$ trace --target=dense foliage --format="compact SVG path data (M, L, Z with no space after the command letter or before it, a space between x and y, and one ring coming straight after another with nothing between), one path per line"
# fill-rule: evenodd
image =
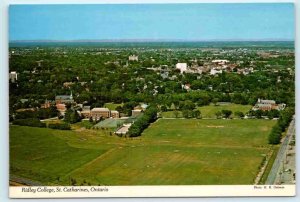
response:
M35 118L29 118L25 119L18 119L13 121L12 123L15 125L25 126L38 127L46 127L46 124L41 122L39 119Z
M48 123L48 128L54 129L65 130L70 130L71 128L69 124L65 123L50 123L49 125Z
M152 106L148 107L144 114L135 121L129 129L128 133L129 137L135 137L140 136L144 129L146 129L149 125L151 123L155 121L157 117L157 111L156 107Z
M293 117L294 111L294 110L292 107L281 112L279 119L277 123L272 129L271 133L269 135L268 139L270 144L279 144L282 137L282 132L284 132L289 125Z

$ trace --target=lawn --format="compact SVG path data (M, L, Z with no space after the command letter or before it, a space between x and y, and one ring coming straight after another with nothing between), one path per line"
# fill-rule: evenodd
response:
M215 113L218 111L227 110L231 110L232 112L231 118L237 118L234 114L234 112L240 111L241 112L246 113L250 110L252 106L250 105L244 105L229 103L227 104L220 104L215 106L214 104L211 104L207 106L198 107L197 109L199 109L203 118L216 118L216 117ZM175 111L168 111L166 112L162 112L162 117L167 118L176 118L174 112ZM182 113L179 111L177 119L182 117Z
M109 103L105 103L104 106L105 107L111 110L115 110L118 106L121 106L122 108L123 104Z
M230 104L219 105L215 106L214 104L211 104L207 106L198 107L198 108L201 112L202 116L206 118L216 118L216 117L215 113L218 111L227 110L231 110L232 112L232 117L236 117L234 116L234 112L235 112L239 111L244 113L244 114L248 112L252 107L251 105L243 105L230 103Z
M268 152L267 136L272 127L276 122L272 120L212 120L180 119L160 119L145 130L142 136L134 139L122 138L107 135L101 130L67 131L16 126L10 126L10 156L11 160L10 169L12 174L49 184L55 184L68 185L70 177L76 179L77 185L85 182L95 185L179 185L240 184L252 184L264 154ZM55 180L60 175L60 181Z

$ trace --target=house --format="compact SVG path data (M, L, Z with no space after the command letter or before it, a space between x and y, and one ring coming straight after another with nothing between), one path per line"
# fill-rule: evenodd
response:
M182 84L182 89L184 89L188 91L192 90L191 89L191 85L189 84L184 84L183 86Z
M212 68L210 72L210 76L211 75L221 74L223 72L221 68L221 70L218 70L214 68Z
M56 105L57 104L63 104L70 103L74 103L74 98L73 100L72 91L70 95L57 95L55 98Z
M176 65L176 69L179 69L181 74L182 74L182 73L187 71L187 63L177 63Z
M138 61L138 56L134 55L130 55L129 57L129 61Z
M56 104L56 107L60 114L61 115L63 116L65 114L66 110L66 105L63 103L60 103Z
M90 115L93 119L94 120L98 120L102 117L105 118L109 118L110 116L110 110L107 108L94 108L91 110L91 114Z
M253 108L251 109L255 111L258 110L268 111L271 110L283 110L286 106L287 105L283 103L281 104L275 104L277 103L273 100L263 100L259 98L257 102Z
M15 83L18 79L18 73L15 71L11 71L9 74L9 80L13 83Z
M110 113L112 118L119 118L119 116L120 116L118 111L114 110L111 110Z
M90 106L84 106L81 112L81 115L85 118L87 119L90 118L91 114Z
M212 60L212 63L219 65L224 65L230 62L227 60L222 60L216 59L218 60Z

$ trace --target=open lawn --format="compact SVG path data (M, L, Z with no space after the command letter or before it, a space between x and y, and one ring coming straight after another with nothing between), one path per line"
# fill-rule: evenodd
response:
M105 103L104 106L105 107L111 110L115 110L118 106L121 106L122 108L123 104L108 103Z
M215 113L218 111L227 110L231 110L232 112L232 117L235 117L234 112L235 112L239 111L244 113L244 114L248 112L252 107L251 105L245 105L235 104L231 103L231 104L218 105L216 106L213 104L208 105L210 106L206 106L198 107L198 108L201 112L202 116L206 118L216 118L216 117Z
M110 136L102 130L65 131L17 126L10 126L10 166L11 174L48 184L55 184L68 185L70 178L76 179L76 184L80 185L84 182L94 185L181 185L196 184L200 185L219 184L252 184L264 155L270 148L267 142L269 131L276 122L272 120L207 120L185 119L160 119L143 132L142 137L132 139ZM60 177L58 182L57 177Z
M214 104L211 104L207 106L198 107L197 109L199 109L203 118L216 118L216 117L215 113L218 111L227 110L231 110L232 112L231 118L237 118L234 114L234 112L238 112L237 111L245 113L243 114L247 113L250 110L252 106L250 105L244 105L229 103L227 104L220 104L215 106ZM165 112L162 112L162 117L165 118L176 118L174 111L169 111ZM181 118L182 116L182 115L181 111L178 111L178 116L177 118Z

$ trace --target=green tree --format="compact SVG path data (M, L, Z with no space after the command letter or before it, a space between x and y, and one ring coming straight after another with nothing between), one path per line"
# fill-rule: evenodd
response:
M193 111L193 117L198 119L201 118L201 111L197 109Z
M229 118L232 113L232 111L230 110L222 110L221 112L224 118Z
M68 109L65 113L64 121L68 123L72 123L70 124L75 123L81 121L81 117L80 116L76 110L69 108L71 109Z
M217 119L220 119L222 116L222 112L221 111L217 111L215 114Z

